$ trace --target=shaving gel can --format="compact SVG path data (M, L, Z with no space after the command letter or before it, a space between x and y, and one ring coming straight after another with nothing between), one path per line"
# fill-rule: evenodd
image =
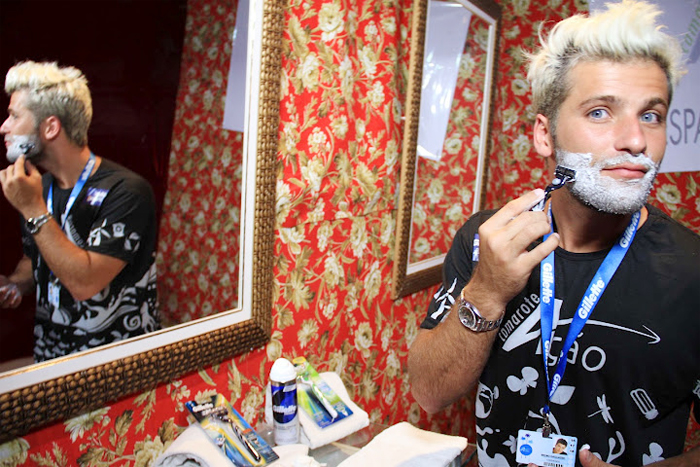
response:
M288 360L284 358L279 358L274 363L270 372L270 379L272 406L274 433L274 438L276 445L297 444L299 441L299 423L297 401L296 371L293 364Z

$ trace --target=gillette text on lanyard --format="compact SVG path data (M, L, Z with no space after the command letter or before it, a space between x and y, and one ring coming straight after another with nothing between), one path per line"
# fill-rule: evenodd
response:
M603 293L625 256L637 232L642 211L637 211L632 217L622 236L618 239L606 256L590 283L574 314L559 357L554 374L550 379L547 361L550 352L553 328L555 285L554 252L550 253L541 263L540 268L541 277L540 282L541 336L546 381L548 390L547 402L543 411L545 422L543 428L543 436L549 436L550 427L548 418L549 412L549 404L563 377L567 362L567 355L572 345L584 326ZM551 218L551 204L548 211ZM546 234L545 239L551 234Z

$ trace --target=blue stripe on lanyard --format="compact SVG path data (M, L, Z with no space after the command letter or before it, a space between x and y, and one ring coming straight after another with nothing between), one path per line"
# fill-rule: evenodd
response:
M94 167L96 159L95 155L91 153L89 158L72 190L65 208L60 220L61 228L62 230L64 227L65 221L75 201L82 190ZM47 198L47 207L49 212L53 215L53 182L49 187Z
M596 273L579 305L571 323L559 357L555 372L550 382L547 360L549 355L553 330L553 320L555 296L554 292L555 286L554 252L550 253L541 263L540 299L542 350L548 393L548 402L551 400L563 377L567 362L567 355L576 338L579 334L627 252L636 234L642 211L637 211L632 217L629 224L623 234L613 246ZM549 411L548 403L543 411L546 415ZM552 233L545 235L546 240ZM551 219L551 204L549 214Z

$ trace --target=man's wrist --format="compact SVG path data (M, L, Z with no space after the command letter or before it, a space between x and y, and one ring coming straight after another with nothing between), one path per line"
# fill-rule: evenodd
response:
M460 293L459 299L468 302L477 309L482 317L488 320L497 320L504 317L506 305L494 300L489 294L482 294L472 288L467 284Z
M488 318L482 314L476 306L466 298L463 289L458 300L457 311L458 317L463 326L469 330L477 333L493 331L499 328L503 319L504 312L499 312L497 318Z
M38 233L41 228L48 222L49 222L52 216L48 211L38 216L28 218L26 222L27 229L29 233L33 235Z

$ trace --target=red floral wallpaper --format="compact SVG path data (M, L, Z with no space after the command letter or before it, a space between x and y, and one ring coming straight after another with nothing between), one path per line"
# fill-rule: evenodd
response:
M186 399L216 391L225 395L253 424L263 411L263 390L271 364L279 356L305 355L319 371L338 371L356 402L370 413L372 421L387 424L407 420L421 427L474 438L473 401L466 399L429 418L411 398L406 373L406 356L434 290L426 290L394 302L390 290L402 110L407 72L411 4L408 0L290 1L287 10L283 60L277 210L278 214L272 340L267 346L67 421L57 423L17 439L0 449L3 465L148 466L187 423L182 404ZM183 316L219 306L218 274L230 267L235 247L221 230L207 226L213 217L224 225L237 216L234 160L240 142L236 135L221 132L222 100L233 17L232 1L189 0L187 39L171 162L167 210L160 229L165 243L160 250L159 266L169 268L163 275L164 307ZM498 206L525 191L544 184L541 161L531 152L529 135L532 118L520 49L534 47L537 22L553 21L588 6L581 0L549 0L546 7L532 0L502 0L503 19L492 152L489 157L488 206ZM700 231L699 173L661 174L652 201L694 230ZM693 425L689 442L699 444L700 434Z

